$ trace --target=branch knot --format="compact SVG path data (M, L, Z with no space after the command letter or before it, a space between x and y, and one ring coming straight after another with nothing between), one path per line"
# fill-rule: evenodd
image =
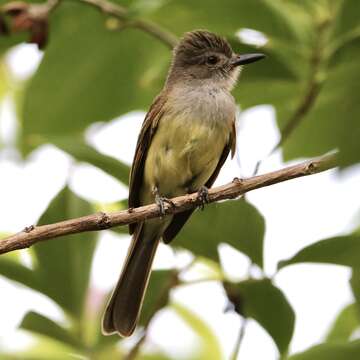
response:
M31 225L26 227L22 230L24 231L22 232L29 233L35 229L35 226L33 225Z
M107 229L111 227L112 226L110 216L103 212L100 212L100 214L101 218L99 219L98 224L97 223L99 229Z

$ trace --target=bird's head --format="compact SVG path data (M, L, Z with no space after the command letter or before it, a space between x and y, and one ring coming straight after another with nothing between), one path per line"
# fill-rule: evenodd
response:
M174 56L168 79L169 82L174 82L194 79L199 80L213 80L219 85L231 90L235 84L240 72L241 65L247 64L264 58L264 54L235 54L230 45L225 39L213 33L203 30L198 30L186 33L174 50Z

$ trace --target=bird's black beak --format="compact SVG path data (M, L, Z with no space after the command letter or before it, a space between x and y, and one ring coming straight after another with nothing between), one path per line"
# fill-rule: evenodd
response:
M249 54L235 55L232 60L231 63L234 67L255 62L264 58L265 58L265 55L261 53L255 53L253 54Z

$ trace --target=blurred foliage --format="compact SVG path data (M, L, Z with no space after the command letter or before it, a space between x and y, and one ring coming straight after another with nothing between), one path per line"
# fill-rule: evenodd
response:
M9 88L10 84L9 85L8 71L5 64L2 62L0 62L0 99L6 94Z
M355 303L348 305L342 309L335 321L327 336L326 341L335 343L339 342L343 342L347 341L355 330L359 328L360 322L359 323L360 318L360 314Z
M54 16L50 43L39 68L31 82L25 96L23 110L23 134L24 146L31 146L31 138L40 135L68 135L80 132L93 122L110 120L131 110L147 108L156 93L160 91L171 54L165 46L148 35L136 30L130 29L120 32L109 31L104 25L103 15L94 9L75 3L65 3ZM147 56L148 49L151 49L151 56Z
M151 281L149 285L148 294L150 296L145 297L141 314L139 323L142 325L147 326L150 322L155 313L164 307L168 305L169 300L169 296L171 288L177 284L177 275L176 271L163 270L159 270L152 273Z
M216 336L211 330L207 324L198 316L194 313L182 305L178 303L174 303L170 306L191 329L197 336L198 348L199 348L198 353L191 359L195 360L199 360L203 359L214 360L223 359L222 350L219 341Z
M126 16L119 20L79 1L63 1L49 16L49 41L38 69L29 81L14 80L8 68L6 55L8 50L30 38L26 33L1 34L5 27L13 28L12 19L0 12L0 101L7 97L15 102L18 114L17 148L24 157L42 144L51 143L72 156L77 161L91 163L127 186L129 170L127 165L96 150L86 142L84 132L94 122L107 122L132 110L147 109L164 82L171 57L167 44L138 27L131 25L139 21L180 37L183 32L199 28L205 28L226 36L237 53L260 51L267 55L267 60L244 69L240 86L235 87L234 96L242 109L268 103L275 108L277 122L283 136L280 144L285 160L319 155L338 148L340 163L345 167L360 162L360 73L359 69L360 43L360 2L356 0L228 0L221 2L213 0L112 0L118 5L125 7ZM63 321L59 322L33 311L25 315L19 327L33 334L37 341L33 347L25 352L6 354L0 352L0 357L6 359L59 359L75 357L97 359L123 358L126 351L117 337L102 337L99 325L106 298L104 293L101 305L94 308L89 276L97 237L97 233L87 233L38 244L30 250L31 266L24 265L17 253L0 256L0 274L48 297L62 309ZM269 278L245 279L237 283L223 281L227 296L240 316L254 319L270 334L283 358L298 360L355 359L360 357L360 341L350 341L355 330L359 328L360 297L359 233L321 240L301 250L291 258L280 262L279 268L302 262L329 263L351 267L353 274L350 284L356 301L344 308L335 320L324 342L302 353L288 357L287 353L292 337L295 319L291 304ZM213 204L195 213L171 246L188 249L196 257L206 257L221 267L217 250L220 242L225 242L244 254L262 270L265 220L256 208L245 200ZM171 289L179 285L178 272L166 270L153 272L140 323L145 329L158 311L169 305L197 336L200 351L192 358L220 359L224 357L218 340L209 327L195 314L181 305L170 303ZM93 207L65 187L51 203L38 223L43 224L92 213ZM248 44L236 33L243 28L259 30L266 40L265 45ZM160 351L150 353L141 351L137 359L171 359ZM5 145L0 138L0 149ZM0 0L0 6L9 1Z
M295 320L295 314L281 290L274 286L269 279L256 280L251 279L237 283L224 282L224 286L229 299L233 304L236 312L246 318L249 317L257 321L269 334L273 339L282 355L286 355L293 333Z
M187 224L174 241L173 246L179 246L189 250L195 255L207 257L214 260L219 261L217 248L221 240L231 245L248 256L256 264L261 267L263 266L263 240L265 229L265 223L263 218L256 208L242 199L238 201L229 201L220 204L212 203L205 207L204 211L198 211L192 216ZM207 231L209 224L212 224L211 231ZM235 234L239 234L238 238Z
M320 263L329 263L348 266L356 268L360 266L360 259L358 255L360 251L360 235L354 234L355 235L344 236L327 239L314 243L302 249L290 259L279 262L279 268L292 264L305 262Z
M99 168L120 181L122 183L127 185L129 181L130 168L120 161L110 156L102 154L97 151L86 143L82 136L61 136L55 137L49 137L39 142L44 143L52 142L51 143L72 156L78 161L83 162L87 162Z
M356 340L348 343L326 344L321 344L313 347L306 351L302 353L293 355L294 356L289 357L289 360L334 360L355 359L359 358L360 354L360 340Z

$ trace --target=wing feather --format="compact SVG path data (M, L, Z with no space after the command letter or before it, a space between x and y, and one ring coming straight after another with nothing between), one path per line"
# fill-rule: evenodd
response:
M146 157L150 145L157 128L159 121L163 114L166 96L166 93L162 93L154 100L144 120L138 139L132 166L130 173L129 190L129 197L128 202L129 208L133 208L141 206L140 197L140 191L143 181L143 175ZM137 225L136 223L128 225L130 234L134 232Z

